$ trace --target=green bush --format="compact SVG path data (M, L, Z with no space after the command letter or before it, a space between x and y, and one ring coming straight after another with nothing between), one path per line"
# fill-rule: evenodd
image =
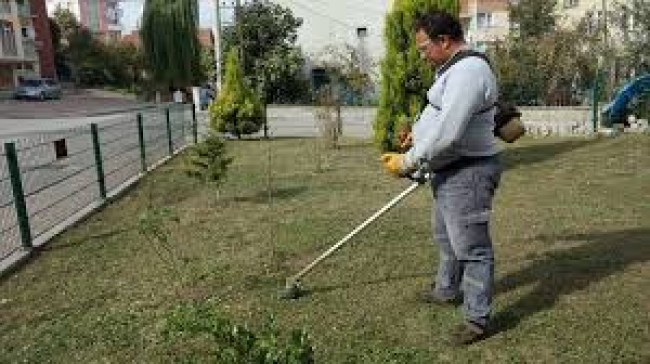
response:
M225 144L222 138L214 132L210 132L208 136L201 142L191 148L187 156L186 163L186 170L187 174L204 182L219 183L225 176L228 167L233 159L227 156L225 148Z
M235 364L309 364L314 363L312 346L308 334L303 330L294 330L286 337L280 334L273 316L264 326L260 333L255 333L247 327L235 324L225 318L213 307L208 303L181 305L168 314L164 333L166 340L170 341L171 355L184 361L192 361L201 362L209 358L209 362Z
M228 53L226 65L224 86L217 99L209 108L210 120L210 125L212 129L218 132L228 132L234 134L239 138L243 135L258 132L261 128L263 124L263 109L261 101L254 91L249 89L246 85L236 48Z

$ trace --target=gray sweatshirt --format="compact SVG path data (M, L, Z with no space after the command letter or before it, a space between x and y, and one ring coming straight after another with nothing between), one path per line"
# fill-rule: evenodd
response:
M498 95L496 79L489 65L483 60L477 57L465 57L437 76L436 80L427 93L429 103L422 112L412 128L413 146L405 155L405 167L430 170L435 171L463 157L491 156L499 153L500 148L493 134L495 109L490 107L496 102Z

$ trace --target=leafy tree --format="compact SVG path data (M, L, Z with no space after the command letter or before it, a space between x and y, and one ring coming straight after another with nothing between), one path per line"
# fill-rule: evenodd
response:
M143 68L142 52L134 46L117 42L105 43L98 41L89 30L81 26L72 13L68 10L57 7L50 22L55 52L55 61L60 75L67 76L72 76L76 83L82 85L107 85L119 87L127 87L133 89L140 82L140 78Z
M90 51L91 36L85 32L73 13L67 9L58 6L55 10L51 22L51 28L55 57L55 61L60 75L66 75L74 79L77 84L81 83L79 72L80 64L84 55Z
M398 144L398 135L401 130L406 129L422 106L425 93L433 81L433 70L420 56L415 46L415 33L413 29L415 18L423 13L437 9L443 9L457 15L459 9L459 3L455 0L396 0L393 5L393 9L386 17L384 40L386 48L386 54L380 68L381 87L378 111L374 126L375 140L382 150L395 150Z
M361 104L364 96L371 92L373 87L371 69L371 65L367 63L359 49L347 44L340 46L327 46L320 56L320 64L326 72L327 77L332 85L323 91L330 93L334 93L328 97L333 97L337 104ZM317 95L318 98L323 95Z
M624 2L620 2L616 4L611 18L614 23L614 27L622 37L622 50L620 60L626 74L625 76L629 77L633 74L639 74L645 72L650 72L650 47L647 46L650 42L650 7L647 0L629 0Z
M556 22L554 12L557 4L557 0L521 0L514 2L510 2L509 11L509 18L512 26L518 33L521 38L537 37L548 33L554 30Z
M81 27L81 25L78 21L75 16L69 9L62 8L59 4L53 13L53 19L60 35L59 39L63 41L67 41L73 34L78 32Z
M48 20L52 42L55 51L57 51L61 46L62 33L61 28L54 17L49 17ZM60 9L60 7L55 10L55 12Z
M207 47L201 47L200 56L200 69L201 78L205 80L216 80L215 61L214 52L211 48Z
M237 49L231 49L227 56L225 80L223 88L218 96L216 101L211 104L209 109L210 119L210 124L212 129L219 132L230 132L240 138L242 134L251 134L259 131L263 123L263 109L260 101L255 92L246 85L243 75L243 71L240 63Z
M196 0L145 0L144 9L142 19L141 36L145 59L153 81L159 87L163 89L172 88L181 88L190 86L198 81L200 77L200 47L197 35L197 24L198 20Z
M503 98L520 105L567 105L580 103L585 96L583 90L591 88L596 72L597 64L593 61L592 46L591 40L587 39L581 29L559 29L554 32L538 37L525 40L513 37L498 43L489 51L493 66L498 77L500 92Z
M120 42L114 42L103 45L103 52L105 55L105 66L107 79L107 83L119 87L127 87L133 89L142 83L141 75L144 69L144 60L142 50L133 45Z
M242 33L243 45L237 33L237 27L226 28L223 35L224 49L227 51L235 47L242 49L243 61L242 68L253 88L261 93L264 103L289 103L303 100L309 89L309 84L303 73L305 60L301 50L296 44L297 36L297 30L302 23L302 19L295 17L290 9L266 0L254 0L243 5L238 14L239 29Z

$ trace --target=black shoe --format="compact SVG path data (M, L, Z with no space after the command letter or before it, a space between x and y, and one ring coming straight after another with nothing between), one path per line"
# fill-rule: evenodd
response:
M472 322L467 322L464 324L460 325L455 328L451 335L451 344L455 346L464 346L469 345L482 340L488 337L488 331L486 326L482 326Z
M419 293L418 300L425 303L437 305L442 306L456 306L461 303L458 297L448 298L444 298L440 297L433 292L429 290Z

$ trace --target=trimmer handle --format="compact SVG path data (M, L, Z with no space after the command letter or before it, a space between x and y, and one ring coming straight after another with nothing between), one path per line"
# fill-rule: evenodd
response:
M421 170L414 171L416 172L406 174L406 176L405 177L414 182L416 182L419 184L424 184L428 181L429 177L428 173Z

